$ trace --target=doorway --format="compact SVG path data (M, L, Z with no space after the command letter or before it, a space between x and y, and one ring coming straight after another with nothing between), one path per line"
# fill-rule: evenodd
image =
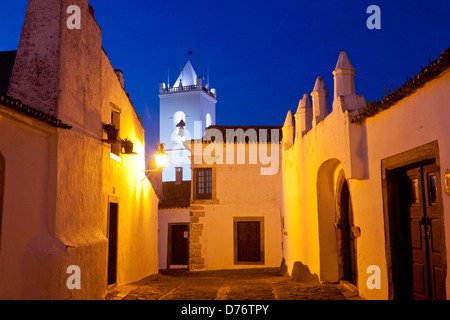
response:
M108 279L107 284L110 285L116 284L117 280L117 253L118 231L118 203L109 202L109 210L108 233Z
M336 230L338 253L339 280L348 281L357 287L357 266L356 243L356 238L354 232L355 227L354 226L353 211L350 193L348 185L342 170L338 178L337 195Z
M234 264L264 264L264 248L263 235L264 231L263 224L264 223L263 218L234 218Z
M445 299L445 273L442 262L441 243L441 235L442 225L440 207L438 201L438 174L435 162L415 164L398 170L399 222L401 238L401 250L403 269L403 278L404 288L403 297L407 299L424 300L436 300Z
M168 224L168 261L167 265L169 269L172 268L187 268L188 266L189 237L189 224Z

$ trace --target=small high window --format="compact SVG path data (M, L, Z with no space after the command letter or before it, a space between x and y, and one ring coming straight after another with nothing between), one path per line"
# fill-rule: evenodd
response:
M212 121L211 116L208 112L206 115L205 127L207 128L211 126L212 125Z
M183 180L183 167L177 167L175 168L176 178L176 183L178 184L182 182Z
M185 138L186 132L186 131L185 127L180 127L178 126L182 120L185 124L186 122L186 117L185 113L181 111L176 111L173 117L173 125L172 142L177 143L181 143L185 141L186 137Z
M118 110L114 109L112 109L111 112L111 124L114 124L115 128L119 130L120 130L120 112ZM115 155L119 156L121 151L121 142L111 143L111 153L115 154ZM119 132L119 137L120 135L120 131Z
M198 168L200 169L195 169L195 193L196 199L212 199L212 169L210 168Z

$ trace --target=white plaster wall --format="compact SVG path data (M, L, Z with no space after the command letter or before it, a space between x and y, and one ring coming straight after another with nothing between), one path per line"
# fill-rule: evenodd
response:
M19 250L16 254L24 256L17 266L27 265L27 272L11 270L16 264L3 265L10 273L21 272L22 282L17 274L9 278L3 292L6 297L42 299L100 299L106 294L107 282L107 219L110 196L119 200L118 261L117 283L121 284L137 280L158 272L157 253L157 197L145 174L144 129L138 117L101 46L101 31L90 11L88 0L79 0L76 4L82 8L82 30L67 30L65 16L60 16L60 26L59 51L51 51L52 57L46 56L45 62L53 61L58 71L58 118L74 127L70 130L54 129L54 133L45 143L32 134L14 141L17 154L7 155L19 164L26 158L37 171L31 175L28 171L34 189L29 190L30 206L33 199L40 205L29 211L31 221L46 209L46 216L38 238L31 243L26 254L14 245L5 250ZM120 163L110 158L110 145L101 141L105 136L102 125L111 121L111 102L121 107L121 138L129 137L134 143L136 155L121 155ZM36 19L45 25L45 16L37 16L32 6L25 19L26 30L31 33L17 54L33 54L35 49L32 43L42 35L30 28ZM81 270L81 290L69 290L65 285L67 277L66 268L70 265L78 265ZM10 229L28 241L30 228L41 228L23 219ZM33 107L38 107L42 92L34 92L40 88L29 89L26 81L25 92L33 94ZM24 212L19 207L7 211L6 216ZM27 76L21 69L17 69L16 80ZM30 148L37 153L20 154L19 150ZM2 138L14 133L19 137L21 128L13 130ZM57 6L66 9L71 3L65 1ZM18 181L22 181L22 174L15 172ZM51 29L59 28L52 23L46 26ZM16 181L16 176L10 176L10 180ZM22 281L28 281L26 287ZM22 67L27 68L26 62Z
M205 270L224 269L256 268L265 267L279 267L282 259L281 241L280 192L280 171L273 175L261 175L262 164L248 165L248 156L249 148L246 144L246 164L222 164L214 164L216 181L213 185L216 189L216 199L211 201L195 201L193 206L199 205L205 207L205 216L200 221L203 225L203 233L201 237L202 249L202 256L205 260ZM234 264L234 240L233 217L264 217L264 253L265 259L264 264ZM209 167L204 164L200 166ZM237 150L234 155L237 156Z
M20 115L0 105L0 151L5 159L5 177L4 202L3 206L0 245L0 299L38 299L45 296L51 299L58 298L62 292L62 283L56 279L64 277L65 270L61 269L61 262L67 251L63 244L52 236L48 223L51 211L49 203L54 200L55 194L49 194L49 180L54 174L50 159L53 147L51 141L56 134L56 130L47 125Z
M283 152L283 210L285 229L283 253L290 273L295 261L300 261L308 266L311 272L321 276L321 280L328 280L330 273L324 272L328 263L335 263L333 254L327 254L329 261L324 260L323 250L330 252L334 248L321 245L320 224L324 216L333 217L335 208L324 206L323 200L318 192L319 188L334 195L333 187L337 181L333 181L340 164L348 179L354 214L354 225L361 228L361 237L357 238L358 277L360 294L366 299L388 299L388 286L385 245L381 169L381 160L438 139L441 165L441 182L445 171L449 166L449 146L450 132L447 123L450 108L449 103L450 97L447 89L450 83L450 72L445 74L427 84L413 95L404 99L390 108L373 117L366 119L365 123L348 125L349 121L348 116L339 109L335 110L302 138L297 138L294 146ZM369 275L365 272L370 265L378 265L381 269L382 281L380 290L369 290L365 284ZM449 197L444 194L444 224L448 231ZM328 183L320 183L326 178ZM447 289L450 281L447 277ZM321 204L323 209L318 209Z
M186 129L189 133L190 137L186 133L186 140L194 139L200 139L203 135L205 127L205 121L206 113L210 112L213 125L215 122L215 101L205 93L201 91L193 90L192 91L178 92L163 94L159 95L160 99L160 142L165 144L165 149L175 149L184 148L183 144L177 144L171 141L171 137L174 129L173 122L173 115L178 111L183 111L186 116ZM175 156L174 153L169 151L169 161L167 166L163 172L163 181L175 181L175 167L183 167L183 180L187 181L191 180L191 172L190 167L189 152L185 152L183 158L183 163L174 163ZM194 133L194 121L202 121L202 131L195 136Z
M159 269L167 269L168 239L168 223L190 223L190 211L188 207L183 209L160 209L158 217L158 265Z

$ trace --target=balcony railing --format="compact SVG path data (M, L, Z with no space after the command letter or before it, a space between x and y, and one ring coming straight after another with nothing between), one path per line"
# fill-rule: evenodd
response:
M160 90L160 92L161 94L166 93L179 92L197 90L201 90L208 94L209 95L214 98L217 96L213 93L207 88L203 86L191 85L189 86L175 87L165 88Z

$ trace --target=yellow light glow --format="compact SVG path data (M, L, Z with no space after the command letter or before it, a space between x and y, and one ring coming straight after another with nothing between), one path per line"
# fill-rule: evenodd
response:
M160 143L159 146L159 150L155 155L155 159L157 167L163 169L167 166L168 159L168 155L164 152L164 144Z

